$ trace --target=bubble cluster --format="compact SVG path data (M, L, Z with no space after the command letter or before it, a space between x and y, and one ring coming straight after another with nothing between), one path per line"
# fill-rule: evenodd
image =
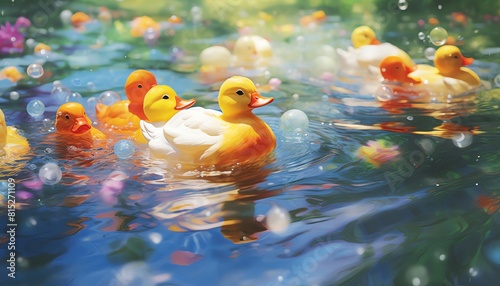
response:
M113 91L105 91L101 93L98 99L98 102L102 104L110 106L116 103L121 100L120 96L117 92Z
M280 121L280 128L283 132L288 133L304 133L307 131L309 124L309 120L307 115L303 111L296 109L292 109L287 111L281 116Z
M114 152L117 157L121 159L127 159L131 157L135 152L135 148L132 142L129 140L124 139L117 142L114 147Z
M39 171L39 177L41 181L45 184L50 185L54 185L58 183L62 178L62 172L59 166L55 163L48 163L44 165L43 165Z
M29 76L36 79L42 77L44 73L44 70L42 65L34 63L35 64L30 64L27 69L27 72L28 76Z
M45 111L45 106L43 102L39 100L31 100L27 105L26 109L29 115L30 115L33 117L37 117L43 115L43 114Z
M448 37L448 33L447 30L441 27L436 27L429 32L429 36L431 43L437 46L441 46L445 44Z

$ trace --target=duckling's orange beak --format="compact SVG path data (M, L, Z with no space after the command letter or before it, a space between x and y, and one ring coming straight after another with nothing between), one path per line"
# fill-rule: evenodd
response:
M188 108L195 104L196 100L195 99L185 100L181 99L181 98L177 96L175 97L176 103L175 110L180 110Z
M92 128L86 119L87 118L81 117L77 117L71 131L76 134L82 134L86 132Z
M372 45L378 45L382 43L376 38L375 38L369 43Z
M252 108L256 108L264 106L274 101L274 98L270 97L269 98L261 96L258 92L253 92L251 95L251 100L248 106Z
M473 63L474 59L472 58L468 58L461 56L462 64L463 66L467 66Z

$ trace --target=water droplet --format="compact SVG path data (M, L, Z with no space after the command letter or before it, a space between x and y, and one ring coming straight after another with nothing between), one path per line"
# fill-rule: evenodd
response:
M420 32L418 33L418 37L420 40L424 40L425 38L425 34L422 32Z
M438 9L441 10L442 9L442 5L438 5Z
M494 78L494 83L496 87L500 87L500 74L498 75Z
M288 133L304 133L308 130L309 121L308 117L303 111L296 109L292 109L287 111L281 116L280 121L280 128L283 132Z
M293 99L298 100L299 98L299 94L293 94L292 97Z
M39 177L40 179L44 184L51 185L57 184L60 181L62 177L62 172L60 168L57 164L53 163L48 163L44 165L43 165L39 171Z
M446 259L446 255L445 254L441 254L439 257L439 258L440 261L444 261Z
M464 148L467 147L472 144L473 140L473 135L469 132L462 132L453 136L452 139L454 145L460 148Z
M45 111L45 107L44 103L39 100L32 100L27 104L27 108L26 109L29 115L30 115L33 117L37 117L43 115L44 111Z
M114 152L117 157L121 159L127 159L131 157L135 152L135 147L131 141L124 139L126 140L121 140L116 143L114 147Z
M82 96L78 93L76 92L68 95L67 96L65 100L65 102L76 102L81 103L83 100Z
M289 225L290 225L291 221L290 215L289 215L288 211L285 210L277 206L273 206L269 211L266 216L266 222L268 229L276 233L280 233L286 230Z
M105 91L101 93L98 99L98 102L103 104L106 105L110 106L116 103L121 100L120 96L117 92L113 91Z
M63 23L66 24L70 24L71 22L71 18L73 14L70 10L63 10L60 14L60 18Z
M433 59L434 61L434 57L436 50L436 49L432 47L428 47L424 52L424 54L425 58L432 61Z
M35 78L39 78L43 76L44 71L42 65L38 64L30 64L27 69L27 73L30 77Z
M441 46L445 44L448 37L448 33L444 28L440 27L435 27L434 30L433 28L429 34L429 35L431 43L437 46Z
M399 0L398 5L399 9L404 11L405 10L408 8L408 2L405 0Z
M20 95L17 91L14 91L10 92L10 99L13 100L18 100L20 96Z
M414 118L412 116L408 116L407 119L407 120L412 121Z

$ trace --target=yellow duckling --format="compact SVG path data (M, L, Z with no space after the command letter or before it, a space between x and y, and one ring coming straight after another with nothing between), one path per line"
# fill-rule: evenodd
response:
M272 130L263 120L253 114L252 109L267 105L272 102L274 98L265 98L258 93L254 84L249 78L238 76L233 76L225 81L220 88L218 99L222 113L218 111L196 107L182 111L173 116L161 129L141 120L141 128L145 137L149 140L149 144L152 154L190 167L203 166L229 166L239 163L244 164L262 162L275 149L276 139ZM155 91L151 90L146 97Z
M0 80L4 79L8 79L9 80L13 83L15 83L22 79L23 76L16 67L12 66L10 66L3 68L0 72Z
M102 140L106 139L106 135L97 129L93 127L91 121L86 114L84 107L80 104L75 102L69 102L60 106L56 113L55 125L57 138L60 144L72 145L79 148L90 148L93 146L94 140Z
M348 50L337 49L337 53L342 61L347 67L354 68L360 66L366 68L371 68L371 71L378 71L381 61L388 56L397 56L403 59L405 66L415 66L415 64L408 54L399 48L389 43L382 43L378 40L374 31L369 26L361 26L355 29L354 29L351 35L351 39L353 47L349 47Z
M472 64L473 58L464 58L457 46L445 45L436 50L434 60L435 67L427 65L418 65L416 70L408 74L408 77L415 80L420 80L428 89L432 94L441 95L456 95L470 91L480 86L481 85L481 81L477 74L471 70L462 66Z
M259 36L254 35L252 36L243 36L239 38L235 43L233 53L235 57L235 67L253 68L264 67L269 65L272 57L272 48L270 42L264 38Z
M146 16L141 16L143 17L135 17L131 23L132 28L130 31L131 36L134 37L142 37L147 30L147 29L151 28L156 31L160 31L160 24L150 17Z
M2 110L0 108L0 168L3 174L3 170L11 169L10 172L15 172L12 169L17 169L17 166L12 166L12 164L17 164L21 158L29 152L30 148L27 139L22 136L18 134L16 127L7 126L6 123L5 116Z

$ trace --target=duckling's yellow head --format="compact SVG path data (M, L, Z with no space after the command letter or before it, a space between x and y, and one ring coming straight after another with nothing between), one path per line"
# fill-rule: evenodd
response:
M55 125L57 132L64 134L79 135L83 134L87 132L91 129L91 120L87 116L84 108L81 104L74 102L69 102L60 106L56 114L56 118Z
M465 58L458 47L451 45L445 45L436 50L434 60L435 67L441 72L439 73L448 74L452 74L458 71L460 71L460 67L469 65L473 62L473 58Z
M165 85L158 85L151 88L146 94L144 98L143 110L150 122L158 122L167 121L178 112L181 110L192 106L197 101L194 99L184 100L177 96L176 92L170 87Z
M2 147L6 144L7 130L5 118L5 116L2 110L0 108L0 147Z
M249 111L253 110L253 108L261 107L270 103L275 99L271 98L267 98L262 96L258 93L255 85L250 79L240 76L233 76L225 81L221 86L218 98L219 105L224 115L229 116L234 116Z
M359 48L363 46L370 45L375 45L380 44L380 42L376 37L375 32L370 27L366 26L361 26L355 29L354 29L351 35L352 44L354 48Z

